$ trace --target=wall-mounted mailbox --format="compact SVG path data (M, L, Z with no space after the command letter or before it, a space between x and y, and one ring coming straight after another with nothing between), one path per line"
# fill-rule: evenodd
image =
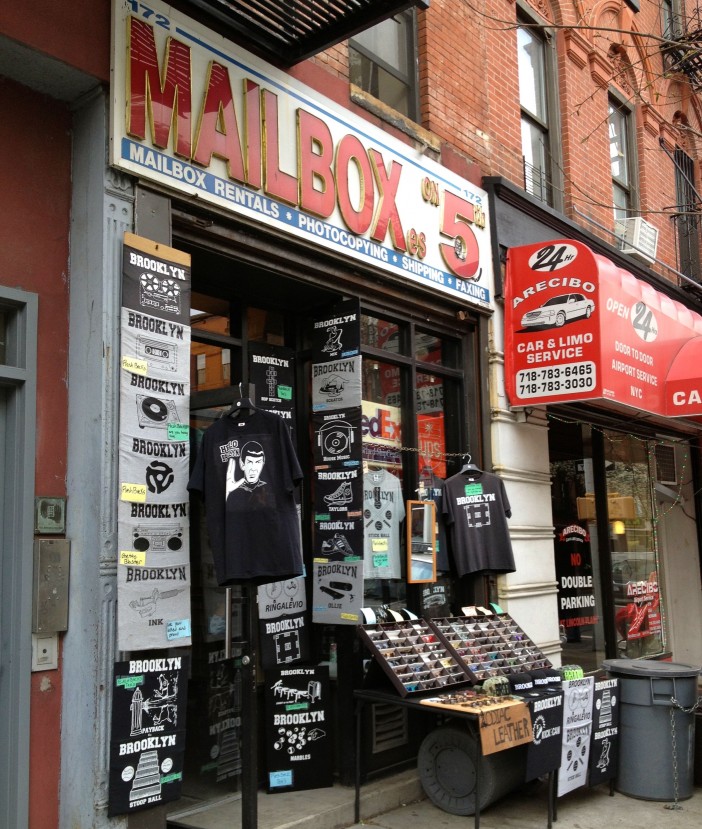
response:
M36 634L47 633L54 633L67 630L68 622L68 600L70 553L70 542L63 539L37 539L34 543L33 610L32 632Z

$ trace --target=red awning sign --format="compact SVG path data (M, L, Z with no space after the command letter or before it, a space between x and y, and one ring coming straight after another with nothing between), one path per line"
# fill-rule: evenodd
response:
M508 251L505 303L505 360L507 393L512 407L586 400L607 400L663 416L702 416L702 317L576 241L562 240L513 248Z

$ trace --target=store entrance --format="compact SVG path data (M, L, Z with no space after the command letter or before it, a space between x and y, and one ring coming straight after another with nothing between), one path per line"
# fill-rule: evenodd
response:
M258 407L276 410L273 391L283 389L284 411L303 470L309 457L307 383L309 322L316 310L328 306L339 297L268 272L242 265L229 258L200 249L191 249L193 281L191 305L191 455L194 460L201 435L241 397L250 397ZM195 496L191 501L191 525L192 639L186 750L181 799L169 809L168 825L207 829L223 819L235 825L247 805L243 791L257 791L260 774L250 767L251 748L260 735L251 732L251 706L259 704L251 687L261 666L245 667L256 631L252 606L257 588L243 585L227 589L218 586L206 533L202 502ZM256 360L256 354L274 355L280 368L276 377Z

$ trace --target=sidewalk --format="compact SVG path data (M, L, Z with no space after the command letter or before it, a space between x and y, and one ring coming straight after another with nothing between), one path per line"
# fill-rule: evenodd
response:
M436 807L425 797L415 769L365 783L361 790L361 823L354 823L354 789L337 785L328 788L272 795L258 793L258 829L360 829L364 827L387 829L473 829L474 816L454 816ZM581 788L558 799L555 829L698 829L702 826L702 788L696 787L692 797L679 803L680 810L670 810L664 802L639 800L617 793L610 797L608 784L593 789ZM544 829L547 825L547 793L545 783L536 782L514 791L482 811L480 821L480 829ZM240 799L235 795L204 811L194 806L190 814L182 814L168 824L170 829L240 829Z

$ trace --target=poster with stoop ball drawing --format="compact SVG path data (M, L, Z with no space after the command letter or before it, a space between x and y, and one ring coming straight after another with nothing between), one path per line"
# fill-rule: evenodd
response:
M118 649L133 651L191 645L189 535L189 496L186 488L189 474L190 256L179 251L127 233L123 244L120 379L119 477L117 586L118 592Z
M330 704L329 671L327 665L270 670L265 672L265 696L267 787L270 793L328 787L333 785L332 740L332 721L329 715Z
M115 663L112 692L112 720L110 750L108 813L110 817L151 808L180 797L182 780L186 730L185 725L189 656L140 659Z

